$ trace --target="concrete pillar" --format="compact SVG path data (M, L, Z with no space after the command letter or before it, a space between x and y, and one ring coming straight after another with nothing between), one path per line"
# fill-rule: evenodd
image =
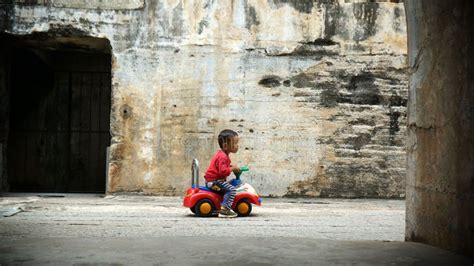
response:
M472 26L474 22L474 2L467 0L444 1L422 0L406 0L408 34L410 81L408 110L407 171L407 197L406 240L421 242L474 256L474 37Z

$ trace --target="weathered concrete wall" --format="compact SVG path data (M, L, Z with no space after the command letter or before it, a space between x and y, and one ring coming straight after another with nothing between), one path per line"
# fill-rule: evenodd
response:
M193 157L197 157L205 168L217 147L216 136L220 130L231 127L242 134L241 150L232 158L235 163L251 165L252 171L244 177L264 195L343 197L404 197L405 179L404 123L407 92L406 63L406 30L403 3L352 3L348 1L285 1L281 0L197 1L166 0L162 1L133 2L130 10L113 1L102 7L100 1L94 1L92 10L89 5L80 6L79 2L52 1L44 5L15 5L9 24L11 33L49 32L54 35L86 35L109 38L113 52L113 84L111 122L112 141L108 192L139 191L180 195L190 183L190 162Z
M456 251L474 255L474 97L474 38L472 32L474 21L474 3L470 1L447 1L411 0L406 2L408 18L410 83L408 126L408 155L406 239L427 243Z

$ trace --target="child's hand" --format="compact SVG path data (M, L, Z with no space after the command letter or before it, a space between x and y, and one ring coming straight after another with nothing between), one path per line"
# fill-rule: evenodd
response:
M232 171L236 174L240 173L241 172L240 167L236 166L232 166Z

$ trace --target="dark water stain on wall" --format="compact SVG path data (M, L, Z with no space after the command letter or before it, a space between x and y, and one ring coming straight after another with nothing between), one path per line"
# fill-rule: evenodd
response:
M310 14L316 1L314 0L297 0L299 1L291 0L269 0L269 3L272 4L278 8L282 7L286 5L289 5L299 12L304 13Z
M354 76L351 78L347 89L350 93L349 95L340 96L339 101L341 103L362 104L373 105L377 105L381 103L381 98L379 90L375 83L375 78L372 74L368 73L364 73L359 75Z
M299 74L292 77L291 78L290 80L294 87L299 88L313 87L317 85L316 80L317 75L315 74L311 74L302 72L302 73Z
M274 6L278 8L280 8L286 5L288 5L300 12L310 14L312 11L313 7L319 7L332 5L335 6L339 6L339 0L268 0L269 3Z
M370 119L358 118L354 119L356 120L352 120L348 122L348 125L366 125L374 127L376 124L376 123L375 119Z
M206 18L202 20L198 23L198 34L201 34L203 32L204 28L208 27L209 25L208 21L206 19Z
M397 132L401 131L400 130L399 123L400 112L395 111L391 110L389 114L390 119L389 130L389 137L390 145L396 145L395 139Z
M319 83L316 87L315 89L317 89L321 90L320 99L320 104L321 106L331 108L337 106L339 97L340 97L339 91L338 87L336 83L329 82L325 82L323 83Z
M330 39L336 35L336 31L338 28L339 20L341 16L341 10L338 1L327 1L330 2L325 5L326 8L324 9L325 13L324 20L325 18L324 25L324 38L326 39Z
M399 107L401 106L406 107L407 105L407 98L400 96L401 95L392 94L389 100L389 106L392 107L392 106Z
M360 134L356 137L350 137L346 139L345 143L351 145L354 150L359 150L364 146L370 143L371 139L371 135L367 133L362 133L364 134Z
M248 5L247 1L245 1L245 26L249 31L253 25L258 26L260 23L258 19L256 10L254 6Z
M376 25L377 17L377 12L379 8L379 3L353 3L353 14L357 21L357 25L355 34L354 39L356 41L361 41L365 40L370 36L375 34L377 29L377 23Z
M315 41L305 42L301 42L293 51L286 53L280 54L280 56L304 56L308 57L311 56L315 60L319 60L326 56L332 56L339 55L339 44L329 39L316 39Z
M401 145L400 141L397 141L397 135L400 130L399 119L402 114L400 111L395 110L391 107L406 107L407 105L407 99L403 97L396 94L392 94L389 100L389 106L390 110L388 114L390 119L389 126L389 144L393 146Z
M198 24L198 30L197 28L198 34L201 34L204 30L206 28L209 26L209 15L206 16L206 17L201 20ZM207 0L207 1L203 3L203 9L209 11L214 4L215 2L215 0Z
M281 78L275 75L266 75L257 83L260 85L266 87L277 87L281 85Z
M348 36L347 30L339 24L344 24L344 20L341 6L337 0L268 0L270 5L276 8L280 8L284 6L290 6L299 12L308 14L312 13L314 7L322 8L324 15L324 30L323 39L331 39L336 35ZM357 23L355 30L355 34L353 37L355 41L362 41L375 34L377 30L377 14L380 4L372 2L367 2L363 3L351 3L353 10L353 14L356 19ZM395 19L400 18L402 10L398 6L395 10ZM401 25L393 25L397 31L403 31Z
M184 22L183 15L183 4L180 2L173 10L172 14L173 14L172 18L172 22L170 30L173 36L182 36L183 34L183 26Z
M312 42L305 43L307 44L311 44L317 46L327 46L338 45L338 43L328 38L320 38L316 39Z
M337 90L323 90L321 94L321 98L320 101L321 101L320 105L324 107L329 107L327 108L335 107L337 104L339 96L339 94Z
M401 25L400 18L401 17L404 10L398 7L395 7L394 10L394 18L392 25L393 29L397 32L403 32L403 26Z

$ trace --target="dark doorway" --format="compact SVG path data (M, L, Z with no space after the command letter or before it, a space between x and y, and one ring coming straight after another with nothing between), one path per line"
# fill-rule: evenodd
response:
M12 44L10 58L10 108L7 153L7 174L10 191L61 192L105 192L106 168L106 149L110 144L111 61L110 46L106 40L86 37L80 40L79 46L76 38L49 39L38 44L35 39L20 39Z

